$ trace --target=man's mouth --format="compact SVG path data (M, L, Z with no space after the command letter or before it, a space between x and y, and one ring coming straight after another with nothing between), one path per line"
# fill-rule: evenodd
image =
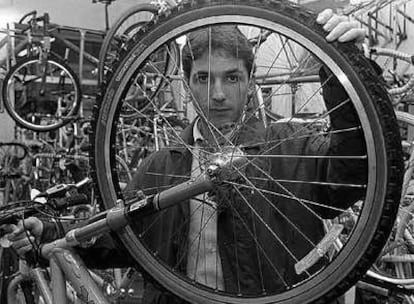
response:
M210 111L220 112L232 110L230 108L224 107L213 107L215 108L210 108Z

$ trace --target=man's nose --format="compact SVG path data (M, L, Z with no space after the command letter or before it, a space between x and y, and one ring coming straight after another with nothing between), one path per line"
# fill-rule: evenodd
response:
M219 102L225 101L226 97L224 90L222 81L218 79L216 79L212 84L211 93L211 97L214 101Z

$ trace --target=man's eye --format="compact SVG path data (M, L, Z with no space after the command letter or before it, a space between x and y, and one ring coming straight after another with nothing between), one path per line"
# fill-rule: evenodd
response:
M198 75L198 77L197 77L199 82L202 83L207 83L208 81L208 75Z
M231 75L227 76L228 81L232 83L235 83L239 81L239 79L238 75Z

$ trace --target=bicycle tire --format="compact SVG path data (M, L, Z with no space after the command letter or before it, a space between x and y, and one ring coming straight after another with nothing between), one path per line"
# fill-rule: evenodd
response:
M47 60L48 67L47 71L52 74L45 76L46 80L50 80L49 88L42 88L43 84L39 86L35 81L45 75L38 75L43 67L41 62L38 57L34 56L23 59L14 65L6 75L2 87L2 95L5 107L7 111L17 125L27 129L39 132L45 132L55 130L72 121L75 119L81 104L81 88L79 80L75 72L63 61L57 57L53 56L49 56ZM58 106L58 101L61 97L67 104L64 114L59 115L58 110L60 112L63 102ZM42 111L39 115L41 118L36 120L36 112L38 108ZM30 81L26 81L25 79L29 73L33 73ZM16 106L19 95L21 104ZM16 103L12 100L17 96ZM62 94L66 95L63 99ZM33 96L27 94L34 94Z
M105 207L109 208L114 206L119 198L123 199L124 195L117 185L117 173L113 171L114 155L116 148L115 137L119 110L132 80L150 54L162 45L194 29L213 25L233 23L237 20L245 26L258 26L281 34L304 46L320 60L329 65L330 70L340 79L351 98L360 119L367 148L369 166L367 190L362 211L359 219L343 249L329 265L300 283L290 285L280 293L258 294L228 293L191 281L158 257L156 249L150 249L143 239L129 228L117 234L130 253L144 270L157 282L171 292L188 301L198 303L326 303L342 294L355 283L369 268L380 252L392 227L397 210L402 176L402 161L401 143L394 113L388 96L375 72L355 46L348 44L326 43L324 30L315 22L316 18L315 14L289 2L281 1L221 1L211 0L209 1L185 1L168 16L162 16L134 37L118 63L105 94L95 107L94 130L91 140L94 146L93 171Z

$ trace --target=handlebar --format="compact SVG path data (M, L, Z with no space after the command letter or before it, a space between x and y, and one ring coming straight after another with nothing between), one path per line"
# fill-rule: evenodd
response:
M50 22L50 18L48 13L45 13L41 16L37 17L37 12L38 11L34 10L26 14L20 19L18 23L22 25L26 25L27 27L22 30L22 34L23 33L30 31L37 28L37 23L42 22L43 24L43 35L47 35L48 30L48 26ZM32 17L29 20L28 17ZM27 22L26 21L25 23L26 19L28 19Z
M88 204L89 200L88 196L85 194L75 194L77 195L70 196L62 200L54 200L51 204L55 210L63 210L67 208L82 205Z
M34 10L24 15L18 22L19 24L23 24L26 18L30 16L33 17L29 20L32 20L36 18L37 12L38 11Z
M21 201L4 205L0 207L0 226L6 224L15 224L19 219L34 215L34 214L47 212L47 210L59 211L69 207L80 205L88 203L88 195L77 193L72 195L66 196L69 190L79 189L92 182L91 178L86 178L75 184L61 184L48 189L44 192L39 194L30 201ZM40 203L35 200L39 197L46 197L50 199L55 198L65 198L61 200L51 200L46 203Z
M414 55L407 54L400 51L391 49L373 47L369 49L369 55L387 56L390 57L404 61L409 63L414 66ZM414 75L410 77L410 79L402 86L397 88L389 89L388 92L391 95L398 95L406 92L410 89L414 87Z
M7 204L0 207L0 226L10 224L16 224L19 219L33 215L39 212L39 208L45 207L41 203L25 201L26 202L20 202Z
M370 50L372 54L387 56L393 57L407 62L411 64L414 64L414 55L407 54L396 50L384 48L380 48L374 47L370 49Z
M69 190L74 189L79 189L83 187L92 183L92 179L88 177L87 177L75 184L59 184L50 188L43 192L38 194L35 198L41 197L54 198L60 198L65 197L66 194Z
M46 153L40 152L42 153L37 153L33 155L34 160L35 159L40 158L47 158L59 160L64 158L72 160L86 160L90 158L86 155L87 154L83 155L81 154L75 155L63 153Z

